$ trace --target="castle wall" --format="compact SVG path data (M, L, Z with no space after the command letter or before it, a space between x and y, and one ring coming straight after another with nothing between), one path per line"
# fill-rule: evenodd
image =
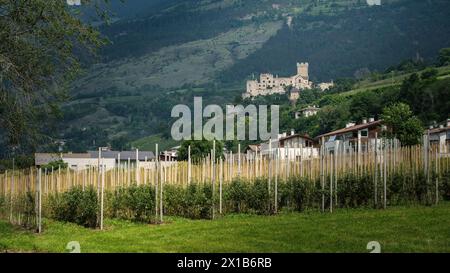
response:
M312 82L309 81L309 77L308 72L309 67L308 63L297 63L297 75L290 77L274 77L273 74L266 73L260 74L259 80L255 80L247 81L247 92L243 96L244 98L256 96L261 95L282 94L286 94L285 87L292 86L298 89L308 89L312 88Z
M309 80L309 64L307 63L297 63L297 75L298 75L307 80Z

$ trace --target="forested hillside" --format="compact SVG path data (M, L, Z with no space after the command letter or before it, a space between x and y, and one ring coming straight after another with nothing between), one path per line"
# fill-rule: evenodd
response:
M73 85L69 102L63 107L64 119L57 137L67 140L67 149L80 151L100 145L115 143L122 146L134 140L161 133L167 135L171 107L179 103L191 104L194 95L202 95L205 103L230 103L245 90L245 79L265 71L281 75L294 74L296 61L308 61L310 65L310 75L313 81L335 80L345 77L364 79L404 60L427 64L433 63L439 49L450 45L450 2L442 0L402 0L382 1L382 6L368 6L366 1L265 0L215 0L193 1L172 0L154 3L150 8L143 7L132 19L124 15L110 25L102 25L101 30L112 42L101 50L100 62L87 69L85 76L77 80ZM326 126L320 130L330 129Z
M444 35L450 27L450 1L416 1L412 0L362 9L354 9L334 14L302 15L294 18L292 28L286 25L259 50L228 69L221 77L225 81L234 81L262 71L270 71L275 74L290 75L295 71L295 64L298 59L310 62L310 74L314 80L324 81L344 77L356 76L369 71L383 71L386 67L406 59L422 59L429 61L433 59L440 48L450 45L450 35Z

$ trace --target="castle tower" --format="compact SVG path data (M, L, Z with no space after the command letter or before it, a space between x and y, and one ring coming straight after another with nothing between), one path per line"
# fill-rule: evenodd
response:
M307 80L309 80L309 74L308 72L309 68L309 64L307 63L297 63L297 75L299 75L303 78Z

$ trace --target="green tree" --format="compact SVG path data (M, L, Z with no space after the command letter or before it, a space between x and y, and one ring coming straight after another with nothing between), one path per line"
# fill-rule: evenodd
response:
M422 123L418 118L413 115L413 113L408 105L404 103L397 103L395 104L384 108L381 116L384 121L390 128L390 134L400 140L403 145L413 145L418 144L423 133Z
M111 144L113 150L123 151L125 150L129 150L131 147L130 143L129 145L129 141L126 136L122 136L112 139Z
M450 48L443 48L439 51L438 60L438 65L442 66L449 65L450 65Z
M48 171L52 170L52 167L54 171L60 169L66 169L68 166L68 164L61 159L58 160L52 161L45 165L43 165L42 164L41 169L46 169Z
M23 145L26 139L37 139L46 126L49 132L48 124L51 120L47 117L59 117L58 105L64 97L67 83L80 71L80 61L75 52L91 54L106 41L100 37L99 32L82 21L75 10L67 5L66 1L56 0L30 0L26 1L8 0L0 0L0 126L2 130L0 137L4 139L11 145ZM91 0L83 1L83 5L89 5Z
M188 147L191 146L191 160L195 162L202 159L206 157L210 154L213 149L213 141L204 140L198 141L200 140L186 140L182 142L182 143L178 151L178 160L188 160ZM223 157L223 143L220 141L216 141L216 159Z

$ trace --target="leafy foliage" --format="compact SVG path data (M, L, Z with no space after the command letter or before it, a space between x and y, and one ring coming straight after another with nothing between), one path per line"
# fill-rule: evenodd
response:
M129 187L117 189L109 195L109 210L112 217L136 221L146 222L150 222L155 210L155 191L153 187L146 185L133 185Z
M420 143L420 138L423 132L421 121L417 117L413 116L413 114L408 105L403 103L398 103L386 108L383 111L382 118L387 125L392 129L391 133L404 145L414 145Z
M175 215L195 219L210 219L212 215L212 188L211 184L202 184L192 183L185 188L177 186L169 186L165 187L165 195L164 200L166 204L165 206L165 210L168 215Z
M189 145L191 148L191 158L193 162L198 162L203 159L207 157L212 151L214 146L213 141L204 140L198 141L200 140L186 140L182 142L181 146L178 150L178 160L188 160ZM216 141L215 147L216 159L223 158L223 143L220 141Z
M52 161L47 164L41 166L41 169L47 170L48 171L62 169L62 170L67 169L68 165L69 164L65 162L61 159L53 161Z
M438 65L442 66L449 65L450 65L450 48L444 48L439 51L438 60Z
M13 169L13 167L16 169L23 169L28 168L32 166L34 166L35 160L34 161L34 156L24 155L18 155L14 156L14 163L13 165L13 160L12 158L8 159L1 159L0 162L0 171L8 169Z
M55 219L59 221L72 222L87 227L95 228L97 224L97 219L98 207L99 207L96 190L92 187L87 188L84 190L80 187L73 187L69 191L53 196L51 196L49 201L51 212L51 216Z
M63 97L62 89L67 81L74 78L80 67L79 59L74 55L75 51L93 53L96 48L104 43L97 31L82 22L69 8L65 1L53 0L39 0L21 1L5 0L0 2L0 67L3 67L0 71L0 125L3 130L0 136L6 142L13 145L24 144L32 144L45 131L42 123L35 120L43 119L50 120L59 114L57 105ZM82 3L88 4L89 0Z

